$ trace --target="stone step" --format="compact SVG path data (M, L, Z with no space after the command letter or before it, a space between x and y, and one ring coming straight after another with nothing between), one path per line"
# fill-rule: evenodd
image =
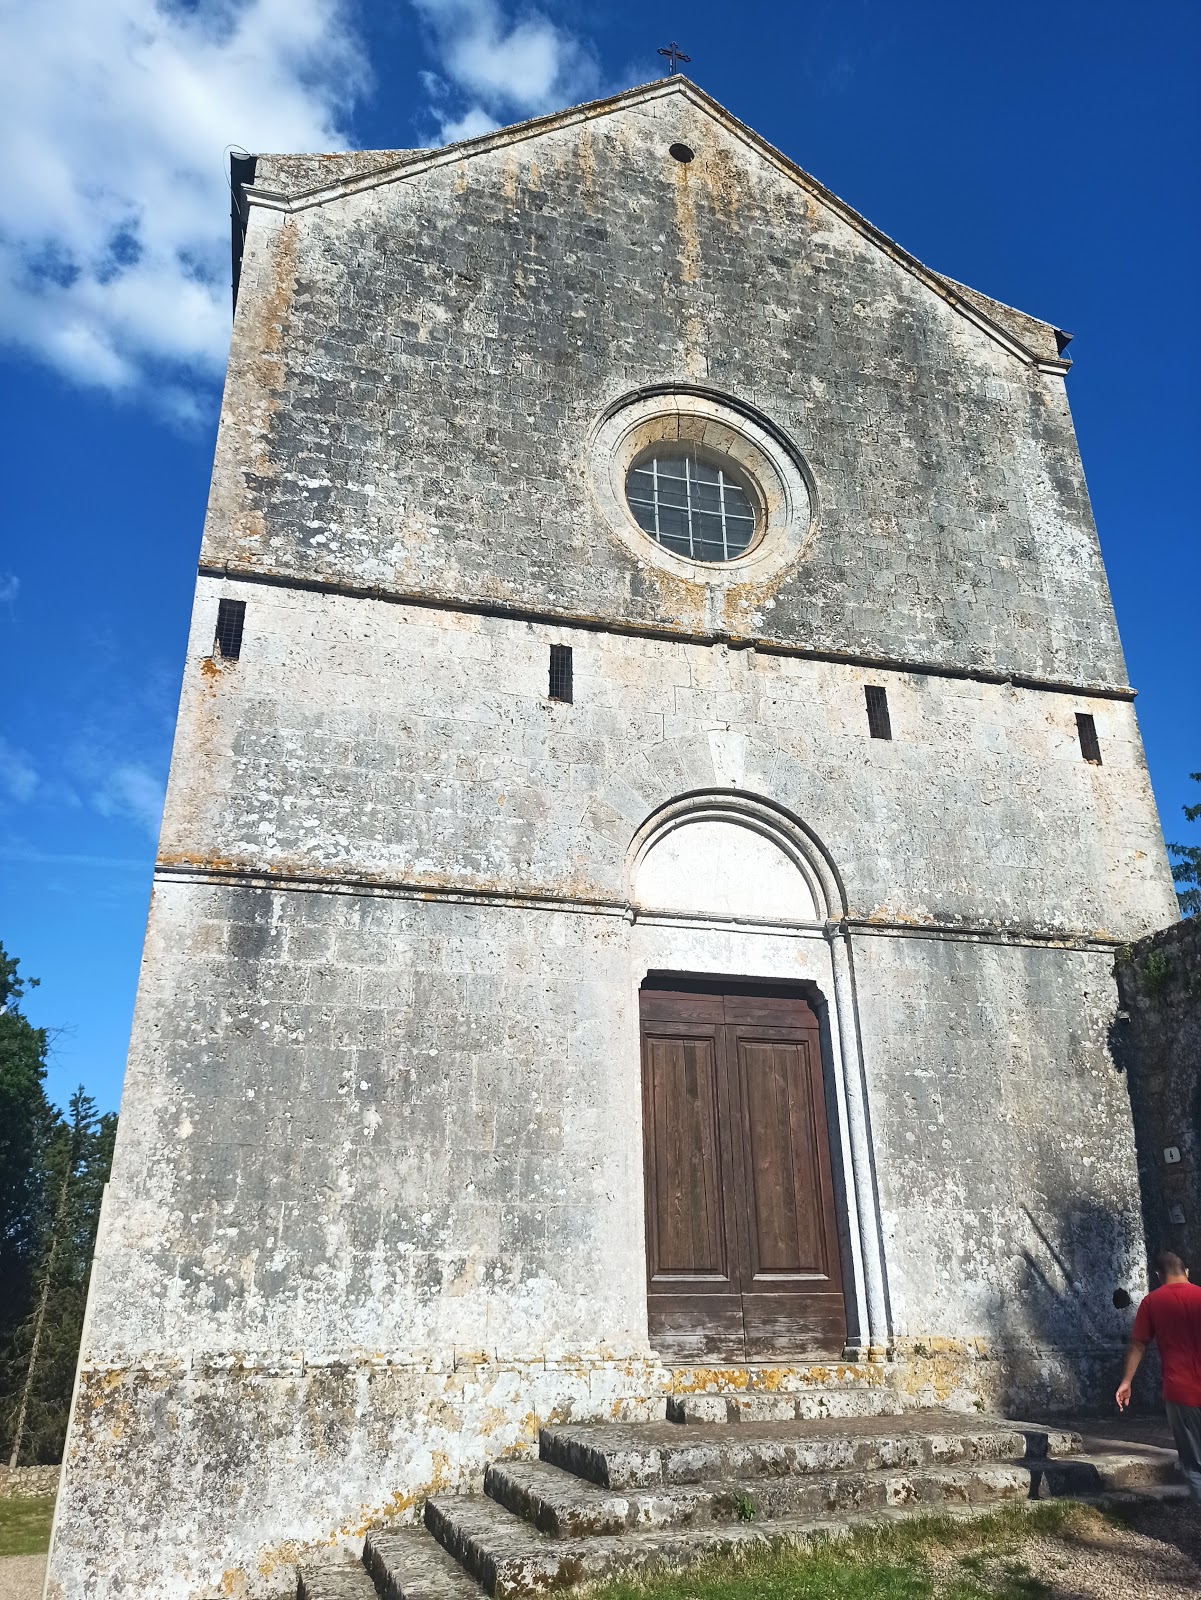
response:
M667 1402L667 1420L679 1424L760 1422L897 1415L904 1410L900 1396L890 1387L877 1385L872 1387L808 1388L776 1392L755 1390L711 1393L699 1392L673 1395Z
M302 1569L298 1575L297 1600L378 1600L376 1587L360 1562ZM478 1600L479 1588L473 1585L473 1591Z
M1134 1506L1150 1502L1160 1504L1180 1504L1191 1507L1191 1494L1186 1484L1179 1481L1172 1484L1146 1485L1134 1490L1112 1490L1100 1494L1072 1496L1090 1504L1095 1504L1103 1508Z
M496 1600L546 1593L586 1581L594 1582L619 1573L635 1575L686 1567L706 1558L737 1553L751 1547L806 1547L843 1538L856 1531L893 1524L913 1514L913 1509L839 1515L838 1520L817 1518L758 1519L694 1527L641 1530L582 1538L556 1539L517 1519L486 1496L445 1497L428 1503L426 1514L430 1530ZM971 1519L995 1510L995 1501L949 1507L941 1514ZM1015 1502L1023 1507L1037 1503L1026 1499Z
M682 1428L671 1422L644 1424L590 1424L542 1429L538 1454L544 1460L604 1488L621 1489L680 1484L886 1468L906 1469L1057 1456L1079 1448L1079 1435L989 1419L972 1419L951 1414L911 1413L895 1418L861 1418L730 1425L698 1424Z
M461 1563L430 1535L427 1529L419 1527L369 1531L365 1542L362 1571L371 1596L382 1596L384 1600L480 1600L480 1588Z
M1083 1454L1068 1458L1029 1463L1033 1495L1044 1497L1088 1497L1120 1491L1134 1491L1179 1486L1181 1481L1175 1459L1165 1453L1140 1451L1128 1453L1109 1451L1102 1454Z
M1028 1498L1031 1493L1032 1469L1025 1463L974 1464L956 1468L889 1469L695 1483L620 1491L599 1488L544 1462L504 1462L489 1468L484 1492L512 1513L555 1538L582 1538L619 1534L628 1530L664 1529L760 1519L817 1518L909 1505L920 1506L934 1515L949 1505Z

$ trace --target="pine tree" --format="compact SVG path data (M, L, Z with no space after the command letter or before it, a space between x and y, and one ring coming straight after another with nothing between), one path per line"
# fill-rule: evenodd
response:
M1201 915L1201 846L1189 846L1173 843L1168 845L1169 852L1176 858L1172 866L1173 878L1180 887L1176 890L1182 916ZM1201 818L1201 803L1182 807L1187 821L1194 822ZM1192 781L1201 782L1201 771L1190 774Z
M18 978L17 965L0 947L0 1289L0 1438L5 1441L4 1456L13 1462L58 1462L64 1442L101 1201L110 1166L117 1120L114 1114L97 1117L95 1104L80 1087L71 1098L67 1120L46 1100L44 1087L47 1035L21 1015L18 1003L33 981Z
M62 1119L46 1099L44 1088L47 1031L32 1026L19 1009L23 994L37 982L20 978L17 963L0 944L0 1286L0 1351L5 1347L16 1326L25 1319L31 1299L33 1278L41 1255L46 1226L43 1174L48 1153Z

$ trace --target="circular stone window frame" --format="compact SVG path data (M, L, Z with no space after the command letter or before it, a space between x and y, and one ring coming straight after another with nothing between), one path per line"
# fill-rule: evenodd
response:
M629 394L608 408L593 432L589 453L592 488L602 518L639 562L688 580L721 586L769 580L805 556L816 528L817 499L812 476L800 452L784 432L750 406L707 390L675 385ZM700 455L714 461L726 459L749 484L756 511L756 530L748 550L725 562L705 562L670 551L637 523L626 497L626 481L631 466L658 445L694 445Z

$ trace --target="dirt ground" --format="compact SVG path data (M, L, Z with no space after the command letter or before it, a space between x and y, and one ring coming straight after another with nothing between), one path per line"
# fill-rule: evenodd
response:
M1144 1503L1107 1517L1084 1507L1071 1528L1057 1536L1035 1535L1006 1541L1003 1549L965 1558L953 1551L933 1558L931 1565L944 1582L969 1570L987 1587L1006 1588L1004 1580L1031 1579L1030 1592L1047 1600L1196 1600L1201 1593L1201 1510L1188 1502Z
M44 1578L47 1558L44 1554L0 1558L0 1600L40 1600Z

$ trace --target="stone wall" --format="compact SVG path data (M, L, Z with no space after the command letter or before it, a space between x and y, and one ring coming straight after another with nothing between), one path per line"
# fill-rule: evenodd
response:
M61 1467L57 1464L27 1466L14 1468L0 1467L0 1499L38 1497L56 1494L59 1484Z
M1176 1251L1190 1268L1194 1281L1201 1281L1201 919L1189 917L1121 950L1115 968L1122 1008L1114 1030L1115 1053L1126 1072L1135 1125L1148 1256L1165 1247Z

